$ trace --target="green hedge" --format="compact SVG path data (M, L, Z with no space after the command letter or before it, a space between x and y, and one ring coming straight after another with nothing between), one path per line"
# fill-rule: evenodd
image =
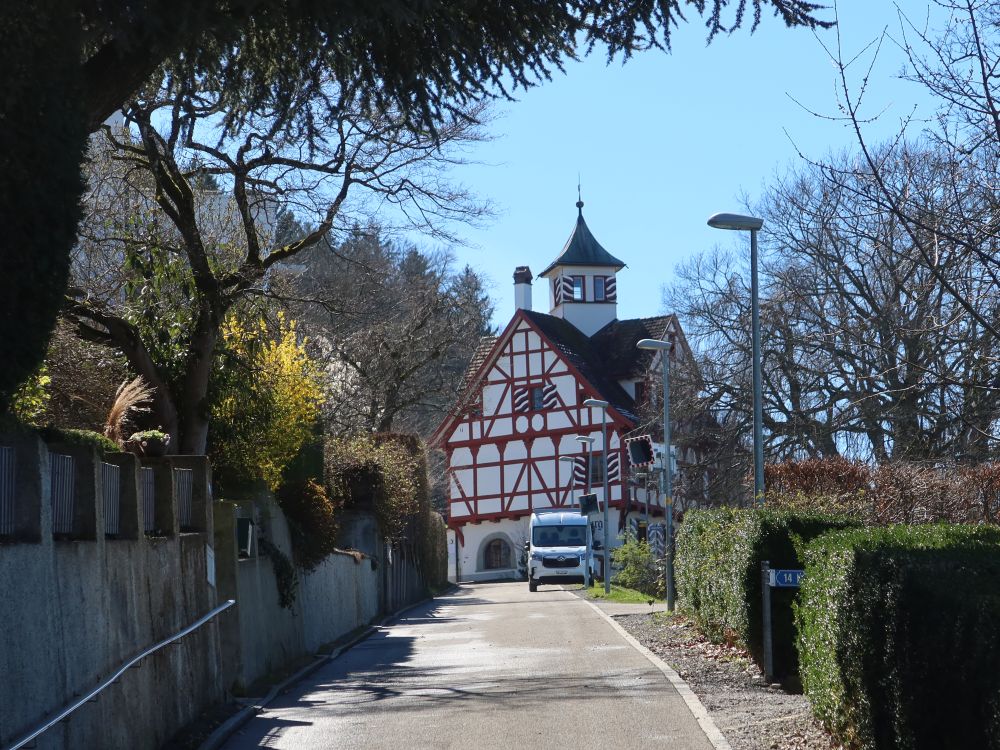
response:
M804 552L808 571L795 609L803 685L818 718L848 747L861 749L1000 748L1000 528L934 525L860 529L830 534L814 541Z
M802 568L799 551L805 543L828 531L851 527L856 523L845 518L772 510L723 508L710 510L692 510L686 514L677 536L676 582L682 606L691 613L700 629L715 642L731 642L749 650L758 663L763 663L761 592L761 561L768 560L772 568ZM773 589L772 607L774 671L777 676L794 676L797 669L792 602L797 593L794 589Z

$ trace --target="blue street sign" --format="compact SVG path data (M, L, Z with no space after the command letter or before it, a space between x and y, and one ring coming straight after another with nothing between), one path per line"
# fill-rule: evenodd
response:
M804 570L784 569L773 569L769 571L769 585L772 587L779 587L798 588L804 574Z

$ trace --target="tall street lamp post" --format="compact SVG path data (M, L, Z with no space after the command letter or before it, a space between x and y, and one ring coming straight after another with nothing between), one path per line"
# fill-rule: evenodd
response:
M662 457L661 488L664 497L666 522L666 567L665 574L667 611L674 611L675 605L674 580L674 549L671 457L671 427L669 409L670 402L669 397L670 353L673 347L672 343L656 339L642 339L637 343L637 347L644 350L659 351L661 358L663 386L663 433L664 445Z
M606 401L592 398L584 401L584 406L601 409L602 421L603 485L604 504L603 517L603 576L605 593L610 594L611 585L610 580L609 533L609 509L610 499L608 473L608 466L607 417L607 408L610 404Z
M560 456L558 460L570 464L570 478L571 500L571 507L575 507L577 504L575 492L575 483L573 475L573 468L575 467L576 459L574 456Z
M764 466L763 459L761 351L759 309L757 232L763 226L763 220L759 218L719 212L708 219L708 225L714 228L750 232L751 246L751 286L753 393L754 494L755 503L764 503Z
M590 468L591 460L591 450L594 437L579 435L575 439L580 443L585 452L586 480L585 479L586 493L590 495L591 487L591 472ZM587 558L585 568L585 589L589 590L591 583L590 578L592 562L592 546L591 525L588 513L587 534Z

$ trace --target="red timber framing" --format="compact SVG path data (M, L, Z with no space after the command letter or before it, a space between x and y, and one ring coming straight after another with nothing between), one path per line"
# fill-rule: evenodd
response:
M476 372L462 403L483 408L463 408L439 427L431 442L447 452L449 481L449 525L457 529L461 524L524 517L538 507L570 507L574 482L567 482L567 474L573 475L574 465L558 460L559 455L580 455L581 447L576 443L560 454L560 447L579 434L600 438L601 422L587 423L583 399L603 397L555 344L522 311L518 311ZM608 408L608 443L618 436L617 461L608 456L611 467L610 495L621 499L611 501L611 508L625 505L621 467L627 465L621 435L634 427L631 421L612 407ZM543 387L543 407L534 410L529 388ZM620 467L614 477L614 465Z

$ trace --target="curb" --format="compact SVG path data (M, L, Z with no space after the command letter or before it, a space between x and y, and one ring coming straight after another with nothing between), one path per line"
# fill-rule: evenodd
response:
M710 716L706 708L691 688L676 671L636 639L623 628L610 616L589 600L583 599L589 606L612 627L634 648L642 654L661 671L682 698L715 750L732 750L732 747Z
M199 745L198 750L217 750L241 727L260 712L280 694L318 669L374 634L378 628L392 624L408 611L434 600L438 597L431 596L406 606L383 618L378 622L368 627L352 639L327 655L317 656L314 662L305 666L272 688L265 697L254 703L246 706L219 726ZM459 588L456 584L443 591L437 596L448 595Z

